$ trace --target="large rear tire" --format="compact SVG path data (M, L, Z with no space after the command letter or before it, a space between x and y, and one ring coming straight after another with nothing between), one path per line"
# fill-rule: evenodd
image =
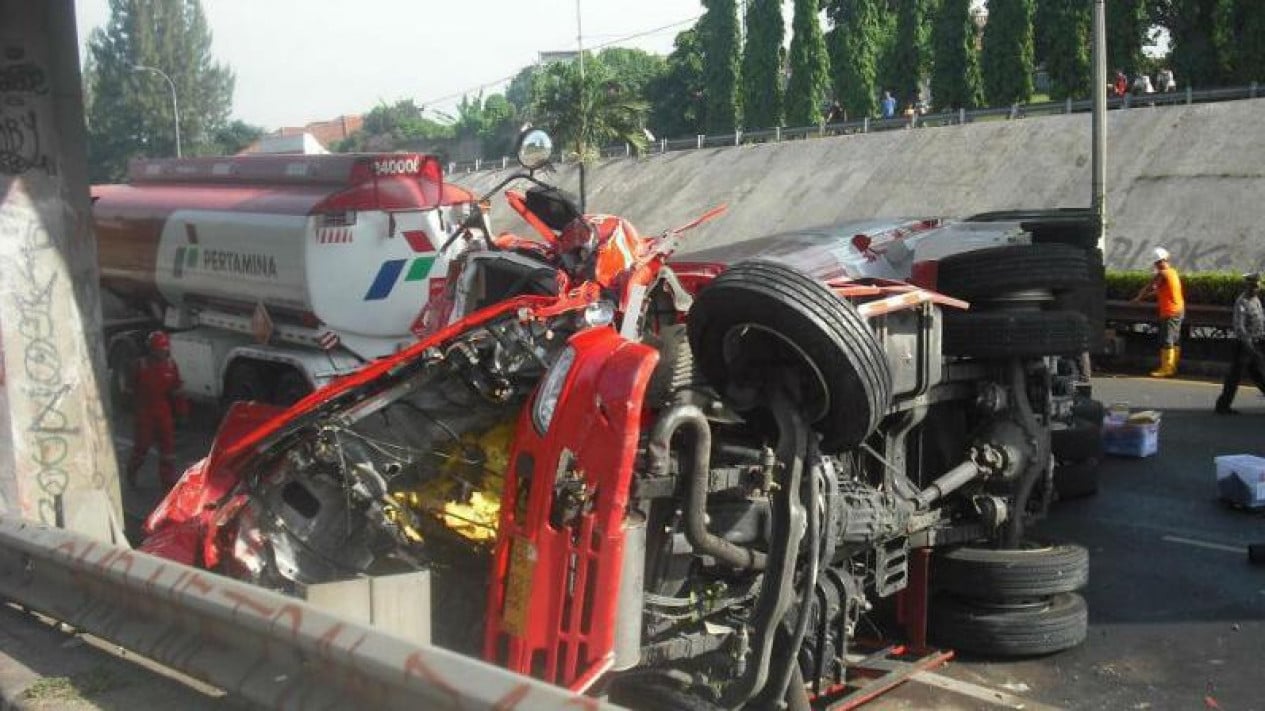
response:
M1077 355L1087 349L1089 336L1088 322L1082 314L1069 311L968 311L946 313L944 320L942 351L947 355L986 358L1039 357L1050 355Z
M793 374L806 417L823 436L822 449L827 452L853 448L874 430L889 405L893 381L886 357L873 331L852 305L819 282L781 263L754 259L734 265L699 292L690 313L688 332L691 349L703 376L722 393L732 396L739 391L759 392L765 384L784 374ZM738 398L737 407L757 405Z
M1087 609L1084 599L1076 593L1064 593L1045 600L1028 604L1010 606L975 604L943 596L933 602L929 621L930 635L939 643L963 651L986 656L1013 657L1049 654L1077 646L1086 639L1088 624Z
M932 580L936 588L952 594L976 599L999 600L1031 599L1080 590L1088 583L1089 552L1079 545L1030 543L1019 549L999 549L967 545L946 549L935 556Z
M1083 249L1063 244L1031 244L990 248L947 256L938 262L937 289L946 294L967 299L995 297L1002 292L1038 289L1065 290L1083 286L1089 282L1090 276L1087 252Z

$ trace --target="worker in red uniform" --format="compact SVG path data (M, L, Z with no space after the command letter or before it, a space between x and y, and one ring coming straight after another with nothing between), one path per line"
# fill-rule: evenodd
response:
M1149 374L1153 377L1171 377L1176 375L1180 359L1180 339L1181 327L1184 316L1184 300L1181 280L1175 268L1171 266L1169 252L1161 246L1154 249L1154 265L1155 273L1151 281L1134 297L1133 302L1152 296L1156 299L1161 338L1160 359L1160 367Z
M133 376L133 391L135 395L134 445L126 470L127 480L130 486L135 487L137 474L151 446L157 444L159 455L159 477L164 488L170 488L176 483L174 441L174 414L186 415L187 401L177 393L181 384L178 367L170 355L170 342L166 332L156 331L149 334L147 340L148 354L139 361Z

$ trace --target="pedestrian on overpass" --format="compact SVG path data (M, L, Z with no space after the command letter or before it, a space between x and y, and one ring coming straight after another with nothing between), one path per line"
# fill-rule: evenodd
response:
M1244 275L1244 289L1237 297L1234 303L1232 321L1236 339L1233 345L1232 356L1220 396L1216 401L1215 412L1219 414L1232 415L1240 413L1231 407L1245 368L1260 391L1265 395L1265 359L1262 355L1262 342L1265 338L1265 312L1259 299L1259 286L1260 276L1257 272Z
M1140 301L1153 295L1156 301L1160 331L1160 367L1149 374L1153 377L1173 377L1177 372L1181 352L1180 347L1181 326L1184 316L1184 299L1179 274L1171 264L1169 251L1162 247L1156 247L1153 252L1155 273L1151 281L1136 294L1132 301Z

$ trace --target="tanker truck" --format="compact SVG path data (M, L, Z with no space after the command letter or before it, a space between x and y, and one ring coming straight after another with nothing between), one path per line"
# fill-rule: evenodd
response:
M376 358L392 354L416 340L412 331L431 293L443 289L448 261L448 233L469 207L470 193L444 182L441 165L434 156L412 153L378 154L233 156L133 161L125 184L93 186L93 223L97 241L103 290L125 307L127 318L106 320L111 395L116 403L128 404L131 368L143 351L145 334L157 328L167 331L183 380L184 395L203 401L255 400L285 405Z

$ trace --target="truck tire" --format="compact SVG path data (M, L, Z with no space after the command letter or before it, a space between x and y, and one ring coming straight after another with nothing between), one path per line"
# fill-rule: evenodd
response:
M989 358L1031 357L1078 354L1086 350L1088 343L1088 322L1082 314L1068 311L968 311L945 313L942 337L944 355Z
M1084 599L1076 593L1065 593L1025 605L995 606L974 604L946 596L933 600L929 622L929 633L938 643L963 651L985 656L1009 657L1043 655L1064 650L1078 645L1086 639L1088 624L1087 609Z
M1074 418L1072 428L1051 430L1051 450L1056 459L1061 462L1078 462L1083 460L1100 458L1103 452L1101 433L1101 418L1097 421Z
M1069 500L1091 496L1097 493L1099 488L1099 468L1100 460L1096 458L1090 458L1079 461L1060 464L1055 467L1053 475L1053 484L1059 500Z
M994 297L1003 292L1045 288L1057 291L1070 289L1087 284L1090 276L1087 253L1084 249L1062 244L1032 244L996 247L947 256L939 261L937 277L937 290L948 295L967 299Z
M944 592L973 599L1002 601L1038 598L1082 589L1087 583L1089 570L1087 549L1077 545L1028 543L1020 549L1000 549L964 545L939 551L934 559L932 581L935 586Z
M305 397L313 391L312 387L304 376L297 370L291 367L284 367L281 371L274 384L272 400L274 404L285 407L292 405Z
M221 398L222 403L225 407L239 401L252 401L266 403L271 401L272 393L263 366L247 361L239 361L230 366L226 375Z
M133 337L127 336L120 336L111 343L107 358L109 381L109 391L112 404L116 412L130 412L133 406L132 377L143 350Z
M888 363L874 332L851 304L833 293L825 285L784 264L760 259L736 263L698 293L687 324L690 345L702 375L723 394L733 385L758 387L771 380L770 371L790 366L799 378L806 417L823 436L822 451L831 452L853 448L874 430L889 404L893 382Z
M722 711L723 707L692 691L686 683L662 672L654 672L650 671L631 674L617 678L611 682L608 700L616 705L638 711L657 711L661 709L672 709L678 711Z

